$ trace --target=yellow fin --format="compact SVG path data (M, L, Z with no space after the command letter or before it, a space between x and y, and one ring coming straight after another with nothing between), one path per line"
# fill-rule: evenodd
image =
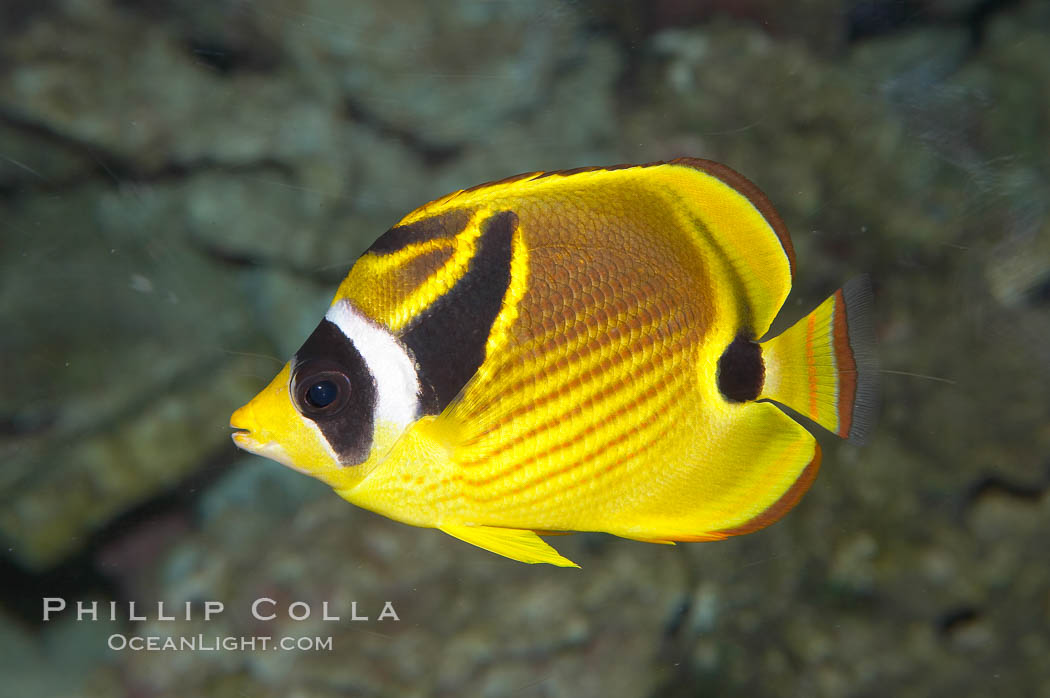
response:
M672 540L640 537L620 536L627 539L645 543L669 545L673 546L677 544Z
M859 277L849 282L804 318L779 335L761 343L765 365L765 381L760 397L785 405L839 436L861 444L872 428L877 407L877 369L874 350L875 342L872 315L871 287L867 277Z
M439 530L468 543L505 557L530 564L545 563L563 567L580 567L577 564L560 555L555 549L546 543L534 532L530 530L485 526L453 525L438 525Z

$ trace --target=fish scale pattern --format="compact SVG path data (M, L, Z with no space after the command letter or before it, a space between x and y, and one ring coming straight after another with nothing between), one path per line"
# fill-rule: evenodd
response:
M520 207L518 216L528 252L528 293L521 299L511 341L487 363L483 378L474 381L449 418L467 420L475 427L458 449L460 470L454 477L461 487L444 497L471 507L486 506L499 514L504 526L542 516L557 528L571 529L604 510L611 522L627 507L638 505L630 493L642 491L650 469L675 461L671 450L687 436L691 421L683 412L700 401L695 368L698 347L716 309L705 297L706 285L698 252L673 248L653 233L651 220L617 211L603 202L574 198L554 206ZM604 495L610 487L627 495L611 499Z

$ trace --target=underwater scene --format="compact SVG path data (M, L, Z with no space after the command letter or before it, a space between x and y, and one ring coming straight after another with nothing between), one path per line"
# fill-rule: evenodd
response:
M670 698L721 696L1050 696L1050 4L1044 0L442 0L4 0L0 19L0 696L65 698L424 696Z

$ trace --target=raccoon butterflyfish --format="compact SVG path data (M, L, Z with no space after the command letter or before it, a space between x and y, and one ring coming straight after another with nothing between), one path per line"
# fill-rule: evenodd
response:
M707 541L757 531L782 517L810 487L822 459L817 439L792 416L801 415L841 437L860 443L871 428L876 391L869 286L863 278L849 283L780 335L764 337L791 288L795 262L789 234L770 202L750 181L724 165L697 158L640 165L526 174L452 193L417 209L379 237L353 265L316 330L265 389L231 417L235 444L324 481L349 502L405 523L434 529L520 562L575 566L539 537L549 532L596 531L648 542Z

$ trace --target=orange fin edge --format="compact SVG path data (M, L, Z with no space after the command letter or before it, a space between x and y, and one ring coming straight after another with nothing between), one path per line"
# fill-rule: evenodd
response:
M820 445L814 440L815 453L813 457L798 478L786 492L765 510L756 516L740 525L712 532L706 535L719 539L751 533L766 527L780 519L795 506L805 493L809 490L819 471L822 459L822 451Z

